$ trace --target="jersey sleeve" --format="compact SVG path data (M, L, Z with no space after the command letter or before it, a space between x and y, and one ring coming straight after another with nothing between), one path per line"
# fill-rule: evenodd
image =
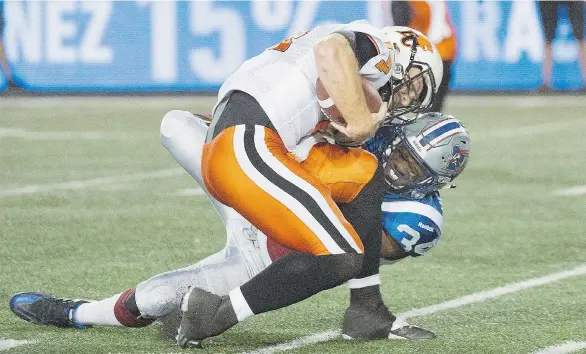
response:
M377 90L390 80L392 66L390 44L386 39L386 34L381 30L372 26L364 21L355 21L346 25L335 32L342 34L352 32L354 35L344 35L350 40L360 65L360 75L370 81Z
M421 200L409 199L390 199L386 198L382 205L382 211L383 225L385 233L396 241L410 256L415 257L421 256L435 246L439 240L443 224L443 217L439 200L439 196L435 197L429 197Z
M373 39L367 34L362 32L358 32L347 30L341 30L336 32L334 32L344 36L348 41L351 47L354 52L356 58L360 69L373 58L379 54L379 50L376 45Z

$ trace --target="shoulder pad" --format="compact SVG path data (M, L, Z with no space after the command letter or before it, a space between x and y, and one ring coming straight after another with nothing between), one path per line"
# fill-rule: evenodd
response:
M395 194L385 196L385 200L382 205L383 225L386 233L392 237L410 255L414 257L421 256L436 245L439 240L443 224L443 217L438 193L420 200L400 197Z

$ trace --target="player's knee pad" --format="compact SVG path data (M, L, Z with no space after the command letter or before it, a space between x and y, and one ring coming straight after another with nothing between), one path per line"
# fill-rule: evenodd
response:
M205 143L206 135L208 131L208 126L204 120L199 116L196 117L193 113L181 110L171 110L164 115L161 121L160 128L160 132L162 140L169 139L174 139L187 144L191 140L195 140L201 147Z
M178 110L173 110L166 113L161 122L160 129L160 137L163 145L177 162L203 187L203 181L201 177L201 160L203 147L205 142L205 138L208 128L202 120L197 118L190 112Z
M162 137L166 138L170 138L180 131L186 118L190 117L190 116L194 118L190 112L179 110L171 110L164 115L161 121L160 128L160 133Z
M138 284L136 290L136 305L142 314L149 317L158 318L166 315L179 308L182 296L187 292L189 284L182 285L180 281L175 281L166 273L154 276L149 279Z

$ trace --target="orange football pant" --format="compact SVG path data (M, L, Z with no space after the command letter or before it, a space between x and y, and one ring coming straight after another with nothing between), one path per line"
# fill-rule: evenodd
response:
M282 245L295 251L320 255L351 253L363 253L363 245L355 230L345 219L330 194L330 189L315 176L306 170L288 151L278 134L269 128L257 125L237 125L225 129L212 140L204 146L202 157L202 177L207 188L214 198L233 208L269 237Z

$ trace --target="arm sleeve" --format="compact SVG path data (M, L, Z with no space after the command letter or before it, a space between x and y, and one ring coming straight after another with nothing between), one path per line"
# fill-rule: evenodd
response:
M379 52L372 38L368 34L361 32L346 30L342 30L335 32L342 35L347 38L348 41L355 54L360 69L371 59L379 54Z
M359 236L364 246L364 261L362 271L356 278L362 278L373 275L378 274L380 263L380 254L382 230L382 225L381 221L382 217L381 205L386 187L382 167L379 165L372 178L356 197L351 202L339 205L343 214L352 225Z

